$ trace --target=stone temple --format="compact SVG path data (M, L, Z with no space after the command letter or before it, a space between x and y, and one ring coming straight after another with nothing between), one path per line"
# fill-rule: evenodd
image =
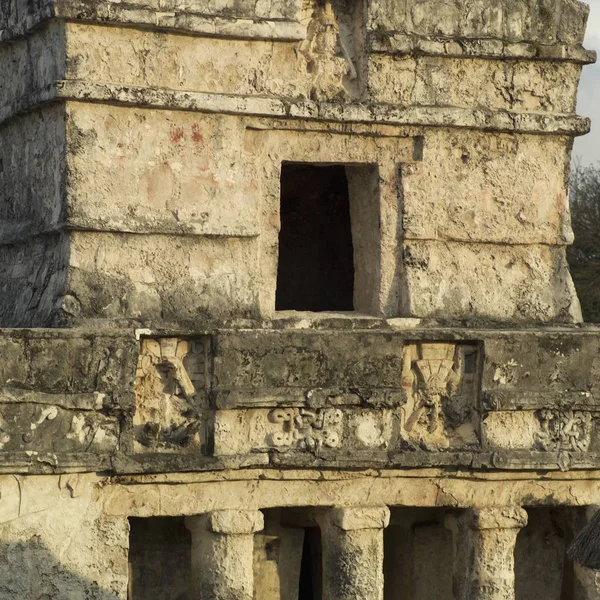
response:
M569 561L565 549L600 503L600 328L584 325L564 251L573 240L567 194L572 140L591 125L574 112L581 68L596 57L582 46L589 7L576 0L0 0L0 415L0 600L599 600L600 576Z

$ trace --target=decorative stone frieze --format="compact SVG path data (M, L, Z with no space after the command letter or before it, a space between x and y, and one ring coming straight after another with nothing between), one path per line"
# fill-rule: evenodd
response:
M585 452L589 449L591 442L593 416L590 412L576 411L560 411L545 410L537 412L542 431L536 435L536 442L543 450L552 451Z
M116 419L94 411L69 410L53 405L40 405L33 403L0 404L0 450L5 452L56 453L90 452L97 453L113 453L118 449L120 428Z
M339 408L310 410L306 409L273 409L268 416L269 422L282 425L282 431L270 434L267 439L267 444L275 448L296 448L302 450L319 451L322 447L331 448L336 448L341 445L344 426L344 413Z
M395 443L393 437L398 424L394 412L388 409L379 410L340 406L336 407L311 409L303 408L217 410L214 417L214 446L216 455L233 455L239 453L253 453L271 451L278 453L301 454L306 453L318 456L343 456L358 452L377 452L384 451Z

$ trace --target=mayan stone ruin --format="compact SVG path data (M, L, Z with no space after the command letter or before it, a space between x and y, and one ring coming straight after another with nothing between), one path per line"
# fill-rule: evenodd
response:
M570 561L565 550L600 505L600 328L583 323L565 251L573 240L567 196L572 144L591 124L574 113L581 69L597 57L582 46L589 8L575 0L0 0L0 600L599 600L600 574Z

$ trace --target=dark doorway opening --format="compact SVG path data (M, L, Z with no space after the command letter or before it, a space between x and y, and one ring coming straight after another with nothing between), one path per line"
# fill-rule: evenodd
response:
M348 185L345 167L340 165L324 166L307 164L283 163L281 174L281 193L280 197L281 227L279 238L279 254L276 295L276 310L289 310L318 312L329 311L353 311L354 275L354 263Z
M300 575L298 600L321 600L322 596L321 581L322 583L322 567L321 540L320 529L317 527L310 527L305 529Z

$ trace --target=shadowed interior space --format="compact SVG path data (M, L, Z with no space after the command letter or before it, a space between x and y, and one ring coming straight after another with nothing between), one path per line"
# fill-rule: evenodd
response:
M283 163L281 175L281 227L279 237L279 254L276 295L276 310L290 310L320 312L325 311L353 311L354 267L349 193L345 167L340 165L326 166Z

